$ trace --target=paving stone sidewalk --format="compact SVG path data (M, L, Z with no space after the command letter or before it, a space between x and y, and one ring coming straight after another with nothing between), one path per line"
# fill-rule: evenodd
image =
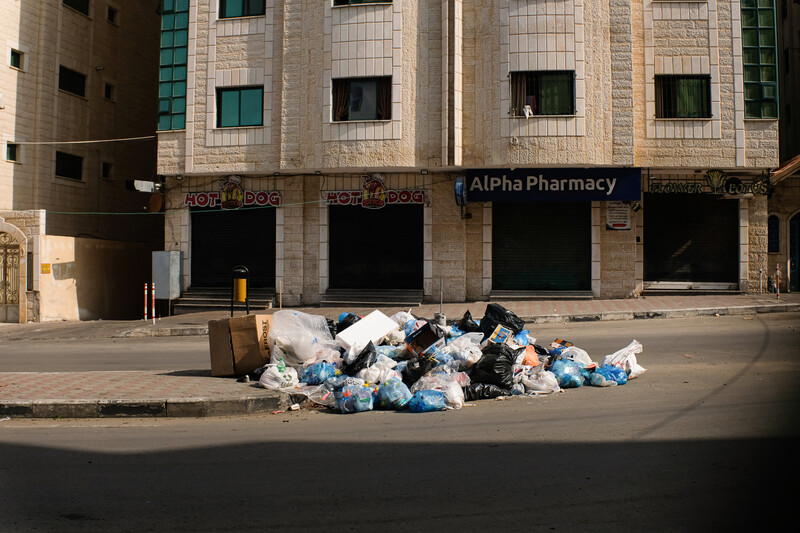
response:
M210 371L105 371L101 372L0 372L0 420L8 418L55 418L142 417L188 417L244 415L285 410L301 398L260 388L257 383L239 383L236 379L211 377ZM800 294L783 294L779 300L773 295L654 296L622 300L586 300L504 301L500 303L528 322L549 323L670 318L700 316L746 315L759 313L800 311ZM17 340L106 338L143 336L207 335L208 320L229 317L229 310L159 318L155 324L143 321L108 321L0 324L0 358L3 343ZM410 309L415 315L430 318L437 312L443 312L450 320L459 318L469 309L475 318L483 316L487 301L463 303L428 304ZM331 308L305 307L298 310L335 319L344 311L365 314L376 308ZM377 307L389 316L403 309ZM275 309L250 311L272 313Z

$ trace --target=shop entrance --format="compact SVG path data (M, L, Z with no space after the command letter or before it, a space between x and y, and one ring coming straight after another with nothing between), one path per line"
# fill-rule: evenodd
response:
M225 210L213 209L193 209L191 215L191 286L196 287L231 287L231 271L238 265L245 265L249 270L248 285L255 288L275 288L275 236L276 208L262 208Z
M423 286L423 205L387 205L379 209L367 209L360 206L329 206L329 289L402 289L421 290Z
M739 202L701 194L648 194L644 194L644 282L679 282L689 284L725 284L720 286L709 285L709 288L738 288L739 270Z
M518 291L591 291L591 202L494 202L492 209L492 289Z

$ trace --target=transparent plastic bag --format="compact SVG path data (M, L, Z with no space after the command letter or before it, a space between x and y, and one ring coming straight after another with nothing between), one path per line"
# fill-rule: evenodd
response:
M299 383L297 371L295 368L291 367L280 368L279 365L270 364L265 366L263 371L259 379L259 384L264 388L275 390L294 387Z
M400 409L405 408L412 397L412 394L407 386L399 379L393 378L384 381L378 389L378 400L381 407L387 409Z
M283 358L288 366L300 366L307 362L331 358L339 356L338 345L331 335L327 320L324 316L313 315L293 310L279 310L273 314L268 337L268 341L272 354L271 360L275 360L276 354Z
M634 339L629 345L610 355L606 355L602 361L601 366L612 365L620 368L624 370L628 376L628 379L633 379L639 376L647 370L639 365L635 354L643 352L643 345Z
M372 390L363 386L355 385L345 387L336 393L337 405L340 411L344 414L368 411L372 410L374 399Z
M443 392L436 390L421 390L414 393L409 403L409 408L412 412L419 413L444 410L446 409L446 405L445 396Z

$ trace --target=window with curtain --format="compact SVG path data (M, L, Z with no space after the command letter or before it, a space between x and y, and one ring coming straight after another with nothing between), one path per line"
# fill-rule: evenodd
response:
M525 107L529 105L530 111L533 115L575 115L575 76L574 71L526 71L526 72L511 72L511 92L512 106L511 115L516 116L525 116L526 111Z
M774 0L741 0L742 50L744 69L745 118L778 118L778 100L776 43Z
M161 7L161 33L160 56L158 118L158 130L176 130L185 128L186 118L186 102L187 80L189 9L189 0L162 0Z
M232 127L259 126L263 124L263 87L246 87L224 88L217 89L217 127Z
M334 79L332 88L333 104L333 121L375 120L391 120L391 76L386 77L366 78L354 78Z
M770 215L768 218L768 253L776 253L780 252L780 221L778 215Z
M265 0L220 0L219 15L220 18L230 18L265 15Z
M711 118L710 75L655 75L656 118Z

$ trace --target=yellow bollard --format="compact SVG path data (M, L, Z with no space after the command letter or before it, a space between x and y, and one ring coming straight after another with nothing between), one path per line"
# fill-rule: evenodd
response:
M247 294L247 280L244 278L239 278L234 280L235 284L234 286L235 292L234 297L235 301L240 302L245 302Z

